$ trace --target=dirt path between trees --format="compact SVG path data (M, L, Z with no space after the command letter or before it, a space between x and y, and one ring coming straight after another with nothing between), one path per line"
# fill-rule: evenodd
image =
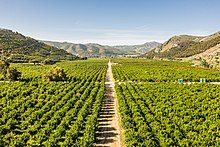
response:
M116 96L114 88L114 81L112 73L111 64L110 60L109 60L107 73L106 76L106 80L105 84L106 88L106 96L104 102L99 118L99 129L96 134L97 138L97 143L94 145L97 147L122 147L120 135L119 120L118 113Z

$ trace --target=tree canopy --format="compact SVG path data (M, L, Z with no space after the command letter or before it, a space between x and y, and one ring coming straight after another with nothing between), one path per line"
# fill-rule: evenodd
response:
M21 72L17 71L17 69L15 68L11 68L9 63L0 60L0 74L2 74L4 79L5 80L14 81L18 80L21 76Z
M63 69L59 67L53 66L49 71L44 74L43 75L42 77L44 81L65 81L67 79L66 76L66 75Z

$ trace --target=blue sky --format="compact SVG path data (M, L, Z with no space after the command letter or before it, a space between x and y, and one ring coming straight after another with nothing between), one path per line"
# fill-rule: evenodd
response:
M163 42L175 35L187 34L192 35L208 35L218 31L220 31L220 0L0 0L0 28L5 28L14 30L37 39L59 41L65 41L77 43L89 43L89 42L109 45L138 44L144 43L150 41L156 41Z

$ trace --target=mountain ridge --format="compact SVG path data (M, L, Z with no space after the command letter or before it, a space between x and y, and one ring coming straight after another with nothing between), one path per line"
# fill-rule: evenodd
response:
M145 53L150 50L162 44L155 41L150 41L152 42L147 42L143 44L137 45L122 45L112 46L114 47L121 50L125 50L138 53L142 54Z
M155 42L151 42L140 45L121 45L115 46L101 45L97 43L88 43L84 44L76 43L65 42L49 41L41 41L49 45L51 45L65 50L71 53L79 56L96 57L109 57L123 55L128 55L135 54L137 55L142 53L142 54L151 49L156 47L156 46L160 45L160 43L153 41Z
M79 43L61 42L48 41L44 41L40 40L43 42L49 45L53 46L66 50L68 52L78 56L89 57L108 57L115 56L120 54L124 54L124 52L122 52L117 49L113 48L109 46L105 46L95 43L91 43L83 44Z

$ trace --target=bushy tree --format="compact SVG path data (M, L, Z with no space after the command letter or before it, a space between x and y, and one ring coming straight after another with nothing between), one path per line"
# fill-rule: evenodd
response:
M43 61L43 64L46 65L52 65L56 63L56 61L55 60L47 59Z
M17 71L17 69L13 68L8 68L7 70L6 79L10 81L14 81L18 80L21 76L21 72Z
M67 79L66 76L66 75L63 69L59 67L53 66L49 71L44 74L43 75L42 77L44 81L65 81Z
M21 76L21 72L17 71L17 69L13 68L10 67L10 64L4 61L0 61L0 74L2 74L4 78L4 80L14 81L18 80Z
M201 66L203 66L205 68L209 68L210 66L208 62L204 59L202 59L201 62Z
M3 74L5 76L7 72L8 67L9 69L10 64L4 61L1 61L0 59L0 74Z

